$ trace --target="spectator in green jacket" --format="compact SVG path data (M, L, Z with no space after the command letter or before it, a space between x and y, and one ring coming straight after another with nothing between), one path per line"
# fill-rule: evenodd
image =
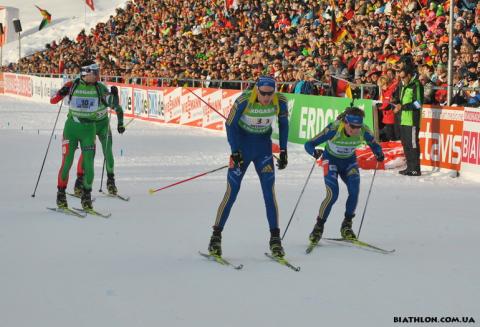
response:
M409 66L404 66L400 73L400 78L402 82L400 93L400 103L395 106L394 113L401 112L400 132L401 140L407 163L407 168L398 173L409 176L421 176L420 163L420 152L419 135L421 115L422 106L424 99L424 89L417 76L413 72Z

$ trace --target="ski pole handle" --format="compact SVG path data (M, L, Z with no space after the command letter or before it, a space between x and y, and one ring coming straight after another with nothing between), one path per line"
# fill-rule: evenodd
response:
M223 169L228 167L228 165L226 165L221 167L208 171L194 176L180 181L174 183L157 189L149 189L149 194L152 195L157 192L180 184L206 175Z

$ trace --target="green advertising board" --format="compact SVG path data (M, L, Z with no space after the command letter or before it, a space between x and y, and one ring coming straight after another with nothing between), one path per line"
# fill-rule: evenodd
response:
M330 123L334 121L338 115L351 105L351 99L347 98L320 96L282 93L288 99L289 121L289 142L300 144L304 144L308 140L314 137ZM374 124L372 105L372 100L364 99L355 100L354 105L364 110L365 114L365 124L373 130ZM274 124L273 138L278 139L278 125Z

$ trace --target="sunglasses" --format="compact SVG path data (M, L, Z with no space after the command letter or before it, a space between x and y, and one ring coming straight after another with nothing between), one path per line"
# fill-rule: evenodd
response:
M90 74L91 73L95 74L99 74L99 70L98 69L94 69L86 68L88 69L83 69L82 72L86 74Z
M363 126L349 124L350 128L355 129L359 129Z
M262 96L271 96L273 95L275 91L261 91L259 88L258 90L259 94Z

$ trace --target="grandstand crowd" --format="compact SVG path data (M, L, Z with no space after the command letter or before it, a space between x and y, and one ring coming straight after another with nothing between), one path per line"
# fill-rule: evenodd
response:
M136 0L128 2L104 23L99 23L88 33L81 31L74 41L66 37L58 42L53 41L44 49L7 66L2 70L25 73L55 73L76 74L82 61L89 57L99 62L103 76L122 76L122 81L131 82L132 78L145 77L150 85L159 84L159 78L170 78L170 85L178 85L189 78L213 81L208 85L232 88L243 87L237 83L216 84L215 80L253 80L262 74L272 75L280 82L297 82L283 85L281 91L339 96L343 96L349 87L355 89L355 84L372 84L362 90L362 97L379 100L384 92L394 93L398 84L398 71L401 65L412 65L425 89L425 103L446 104L447 92L432 87L447 85L449 1L415 0L357 0L320 1L298 0L215 0L210 1L190 0ZM480 2L472 0L455 0L453 37L454 69L454 86L478 88L480 73ZM473 90L455 90L452 103L461 104L480 105L480 94Z

